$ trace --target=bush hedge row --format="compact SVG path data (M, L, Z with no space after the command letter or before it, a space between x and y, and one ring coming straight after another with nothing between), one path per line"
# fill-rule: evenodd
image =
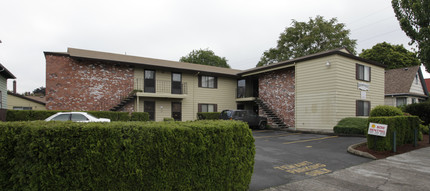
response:
M369 122L382 124L386 124L388 125L386 137L383 137L371 135L367 135L367 144L369 149L380 151L385 151L393 149L393 132L396 131L396 145L399 146L404 144L408 144L413 142L414 138L414 129L419 129L420 121L417 116L394 116L392 117L370 117Z
M5 190L247 190L253 171L255 148L252 134L246 123L235 121L158 122L127 122L93 123L51 122L37 121L35 122L10 122L0 123L0 187Z
M417 103L408 105L404 107L404 112L409 113L409 114L418 116L424 123L425 125L429 125L430 123L430 101L426 101L428 102Z
M333 128L334 133L339 134L346 134L361 135L365 135L368 125L368 119L366 118L348 117L339 121L337 125Z
M199 120L215 120L219 119L220 115L220 112L201 112L197 113L197 116Z
M110 121L148 121L149 119L149 114L145 112L135 112L131 113L131 115L127 112L100 111L86 111L86 112L99 118L107 118L112 120ZM27 110L7 110L6 119L8 121L26 121L43 120L56 113L62 111L55 111L49 110L45 111Z

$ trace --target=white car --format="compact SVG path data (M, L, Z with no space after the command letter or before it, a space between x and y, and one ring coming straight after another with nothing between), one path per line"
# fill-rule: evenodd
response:
M105 118L97 118L85 112L59 112L45 119L45 121L64 121L83 122L109 122L112 120Z

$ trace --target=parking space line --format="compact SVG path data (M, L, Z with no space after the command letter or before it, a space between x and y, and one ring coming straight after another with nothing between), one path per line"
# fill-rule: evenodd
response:
M290 135L295 135L300 134L302 133L284 133L284 134L269 136L254 136L254 139L261 138L265 138L278 137L282 137Z
M339 137L337 136L329 136L325 137L310 139L295 141L282 143L285 144L289 144L298 143L307 142L319 140L334 138Z

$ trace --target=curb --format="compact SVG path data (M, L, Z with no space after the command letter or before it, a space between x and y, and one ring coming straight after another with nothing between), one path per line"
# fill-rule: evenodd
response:
M362 142L364 143L360 143L352 145L348 147L347 152L349 152L349 153L363 157L372 159L377 160L377 158L369 153L360 151L355 149L356 148L363 145L367 145L367 142Z

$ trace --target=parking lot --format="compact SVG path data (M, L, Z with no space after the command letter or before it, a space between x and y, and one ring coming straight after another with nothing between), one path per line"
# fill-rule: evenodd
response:
M292 133L284 131L264 130L254 130L253 135L255 139L256 152L254 170L250 186L250 191L258 190L281 185L329 173L352 166L371 161L372 160L347 153L347 149L350 145L366 141L365 138L357 137L343 137L313 134Z

